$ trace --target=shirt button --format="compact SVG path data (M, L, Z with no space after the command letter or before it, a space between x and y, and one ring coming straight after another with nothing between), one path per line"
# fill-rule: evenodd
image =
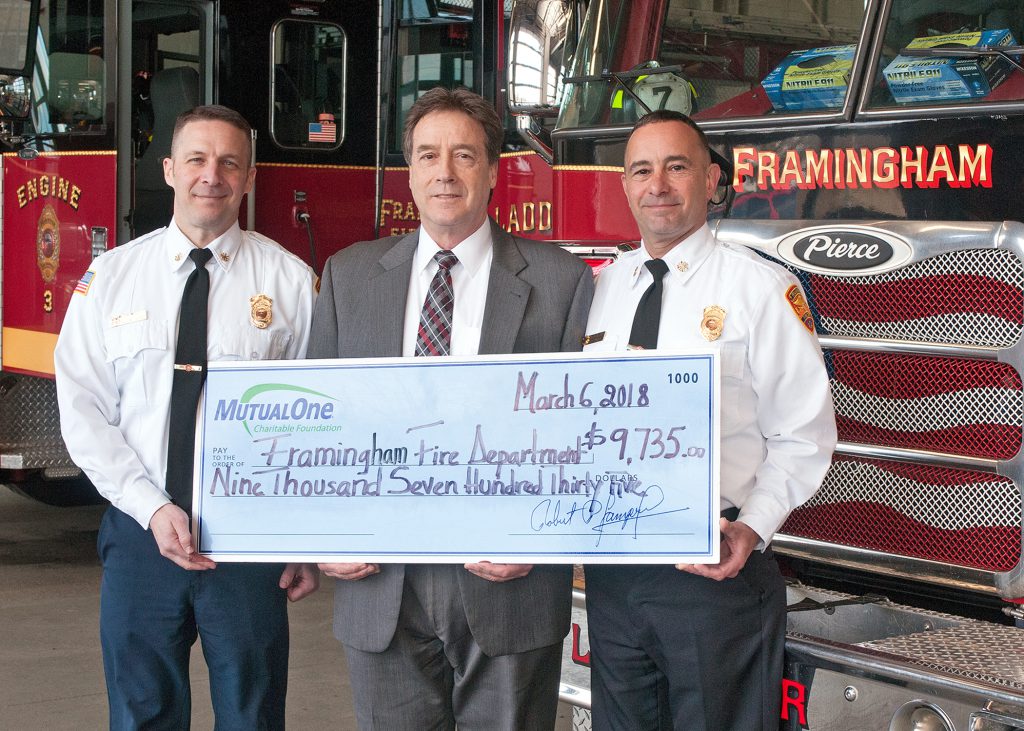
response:
M251 358L254 359L258 359L258 353L254 351L251 354Z

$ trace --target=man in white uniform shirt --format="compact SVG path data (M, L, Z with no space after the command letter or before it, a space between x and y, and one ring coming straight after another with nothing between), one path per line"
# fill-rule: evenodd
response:
M325 267L308 353L313 358L460 355L578 351L594 286L587 265L551 244L512 237L487 217L487 203L496 181L503 129L493 104L466 89L434 88L417 99L407 116L402 145L410 169L409 184L423 224L412 234L356 244L333 255ZM360 731L494 731L549 731L555 723L562 640L570 628L571 567L479 563L464 565L322 564L326 574L337 579L334 632L345 648Z
M192 432L195 400L181 410L186 427L174 426L172 399L181 401L174 373L200 377L206 366L176 363L181 343L206 321L207 341L194 346L210 361L297 358L306 352L314 298L314 275L307 265L269 239L238 228L240 198L253 187L250 126L238 113L221 106L194 107L178 118L164 169L166 182L174 189L173 220L165 227L97 257L74 291L54 355L62 432L70 454L112 506L105 514L97 543L103 565L100 625L112 729L190 727L189 654L197 637L201 637L218 729L283 728L288 656L287 599L297 600L317 589L316 567L294 564L217 564L194 551L188 512L178 506L191 500L190 485L170 478L179 460L188 476L190 460L169 458L169 432ZM196 316L186 322L184 293L203 278L207 301L196 304Z
M706 138L692 120L676 112L660 111L643 116L632 132L625 151L623 188L642 237L642 245L600 273L588 324L584 351L621 350L631 346L654 348L718 347L721 366L721 561L716 565L638 566L587 566L586 589L592 664L593 721L595 730L756 731L778 728L785 626L785 590L768 544L789 513L818 490L837 438L827 375L809 311L796 279L782 268L741 247L716 242L706 222L708 205L719 183L720 167L712 162Z

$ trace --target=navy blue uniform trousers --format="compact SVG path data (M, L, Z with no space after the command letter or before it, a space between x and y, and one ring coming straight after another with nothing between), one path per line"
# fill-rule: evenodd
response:
M219 564L215 570L186 571L160 555L152 534L127 515L112 506L103 517L97 545L102 563L100 630L112 730L147 729L189 729L191 711L189 664L190 649L199 636L208 669L217 730L283 729L288 665L288 632L286 594L277 585L284 566L277 564Z
M767 555L754 551L737 577L719 582L677 570L674 566L634 566L594 565L586 567L586 594L591 655L593 731L774 731L779 725L786 615L784 582L769 549Z

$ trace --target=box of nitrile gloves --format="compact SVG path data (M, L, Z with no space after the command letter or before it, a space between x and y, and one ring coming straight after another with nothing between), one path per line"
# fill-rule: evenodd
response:
M1009 75L1013 65L1004 57L997 54L986 54L974 57L936 56L898 56L884 68L883 74L895 101L902 103L976 99L985 97ZM1014 46L1016 41L1008 29L1000 29L939 35L912 39L906 48L954 49L958 48Z
M762 81L763 89L776 110L793 111L837 108L841 107L846 96L850 74L856 49L856 45L843 45L793 51Z

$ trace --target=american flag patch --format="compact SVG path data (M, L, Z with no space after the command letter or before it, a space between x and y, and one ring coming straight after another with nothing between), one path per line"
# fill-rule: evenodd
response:
M95 274L92 270L88 270L75 286L74 292L79 294L86 295L89 289Z
M335 122L323 121L315 123L309 123L308 128L308 141L313 142L320 142L335 143L337 127Z

